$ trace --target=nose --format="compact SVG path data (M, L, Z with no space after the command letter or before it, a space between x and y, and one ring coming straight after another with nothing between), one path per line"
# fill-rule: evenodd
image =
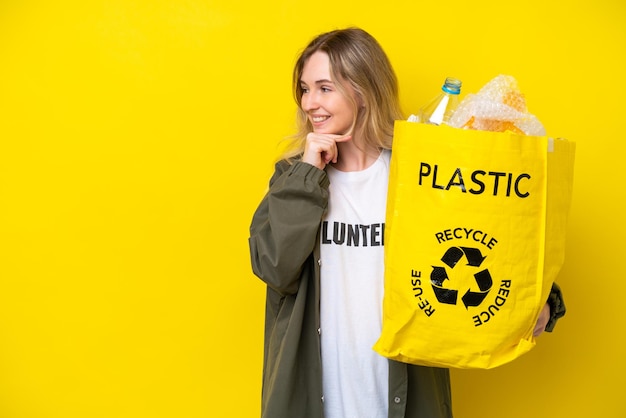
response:
M319 103L316 97L316 96L313 92L310 92L303 94L301 98L301 106L304 111L308 112L315 109L319 108Z

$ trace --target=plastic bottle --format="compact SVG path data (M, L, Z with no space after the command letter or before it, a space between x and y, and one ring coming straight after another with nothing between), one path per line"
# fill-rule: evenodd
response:
M447 123L459 103L459 96L462 83L460 80L451 77L447 77L442 87L442 92L429 103L420 110L419 116L419 120L424 123L438 125Z

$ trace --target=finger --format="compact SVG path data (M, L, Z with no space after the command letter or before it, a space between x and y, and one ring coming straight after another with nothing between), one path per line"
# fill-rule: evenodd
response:
M307 138L303 160L322 169L329 163L336 163L338 158L338 143L348 141L352 138L351 134L342 135L322 134L312 132L307 135Z
M533 331L533 336L536 337L540 335L545 329L550 318L550 308L548 304L545 304L541 311L539 316L535 327Z
M337 146L338 143L350 141L352 137L350 134L345 135L323 135L323 139L327 147L323 150L322 158L325 164L333 163L333 164L337 163L338 159L339 150Z
M334 153L332 154L328 152L324 152L323 155L323 160L325 165L326 165L332 162L335 163L336 161L336 157L333 157Z
M328 145L330 145L328 149L326 151L326 164L332 163L336 163L337 161L338 155L338 151L337 142L333 141Z
M322 169L333 159L336 152L336 145L334 141L327 138L310 138L307 142L302 160L321 169Z
M338 136L335 138L333 138L335 142L346 142L352 139L352 135L350 134L346 134L348 135Z
M335 148L335 152L333 152L333 158L331 160L333 164L337 164L337 157L339 157L339 149L338 151L336 146Z

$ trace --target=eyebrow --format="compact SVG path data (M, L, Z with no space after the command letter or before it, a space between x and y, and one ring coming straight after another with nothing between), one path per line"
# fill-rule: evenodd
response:
M333 84L335 83L331 80L326 79L322 79L314 82L314 84L320 85L321 84L326 84L331 83L329 84ZM300 83L306 85L307 83L302 80L300 80Z

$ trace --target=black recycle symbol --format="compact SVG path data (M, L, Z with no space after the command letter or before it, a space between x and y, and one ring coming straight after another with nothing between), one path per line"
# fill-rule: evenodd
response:
M450 247L441 259L450 269L453 269L464 255L467 260L467 265L479 269L486 256L482 255L479 249L475 248L459 247ZM431 283L437 300L441 303L456 305L458 296L458 290L450 289L444 287L444 281L449 280L446 267L433 266L433 270L431 274ZM474 292L469 288L461 298L467 310L468 306L479 306L486 297L490 290L493 282L490 274L487 269L483 269L474 274L474 278L479 290Z

